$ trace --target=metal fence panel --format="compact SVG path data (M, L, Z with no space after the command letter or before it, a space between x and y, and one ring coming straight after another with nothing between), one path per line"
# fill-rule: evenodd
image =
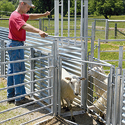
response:
M41 117L41 116L31 120L27 121L24 120L25 124L29 123L46 116L48 115L52 115L55 111L53 109L54 105L52 99L53 101L53 86L58 82L54 82L53 79L53 75L54 69L53 71L54 66L53 59L53 40L52 38L48 39L41 39L39 35L33 34L28 34L27 32L27 39L24 47L22 47L25 51L25 60L26 70L25 75L26 73L25 81L23 84L26 86L27 94L25 94L32 97L37 100L35 100L32 102L28 104L21 105L21 108L22 107L30 104L39 103L40 106L41 104L41 108L35 109L26 113L15 116L11 118L7 119L6 118L2 119L0 123L9 122L7 121L13 120L19 117L24 116L33 112L38 111L45 108L46 109L50 112ZM7 74L7 65L12 62L8 62L8 55L6 51L9 49L4 46L2 45L3 47L0 48L1 51L0 52L4 52L1 57L2 61L0 65L4 65L4 73L1 72L0 80L1 79L7 77L6 72ZM8 32L8 29L4 28L2 28L0 36L1 35L2 35L0 39L2 40L5 45L8 40L7 36ZM10 113L7 111L14 111L14 109L18 109L20 106L19 107L9 108L5 110L1 110L1 114L8 113ZM9 100L5 98L4 97L1 101L0 99L0 104L4 103L5 102ZM1 93L7 89L9 89L6 87L4 88L0 88ZM14 88L17 86L11 86L11 88L14 87ZM15 99L16 97L12 98ZM2 44L2 42L1 42L0 43ZM42 103L47 103L45 104Z
M101 59L102 60L102 57L106 55L107 53L111 55L110 58L104 58L106 59L102 61L104 61L116 66L117 67L123 68L124 69L125 62L125 58L124 55L125 51L123 47L121 46L120 45L120 44L124 45L125 39L112 39L108 40L110 39L106 40L103 40L99 39L98 42L98 49L97 47L98 51L98 59ZM113 43L118 42L120 42L115 44L119 44L114 47L117 49L113 50L112 51L110 44L108 44L107 43L107 42L110 43L111 42L115 42ZM102 47L106 45L106 43L107 45L107 50L104 51L102 48L104 48ZM116 57L117 57L119 58L114 58L113 54L114 55L114 54L118 56L114 56ZM109 69L106 69L106 71L109 71ZM104 44L101 44L102 43Z

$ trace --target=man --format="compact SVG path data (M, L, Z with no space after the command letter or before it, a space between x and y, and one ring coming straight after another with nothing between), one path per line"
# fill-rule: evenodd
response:
M30 9L36 7L33 5L31 0L19 0L19 4L16 10L13 12L12 13L9 20L9 36L8 34L9 42L7 43L7 47L14 47L23 46L26 38L26 31L34 32L35 33L39 33L40 36L44 38L48 35L48 34L44 32L39 29L34 27L27 23L25 22L29 19L34 19L39 18L41 17L50 15L50 12L47 11L46 13L42 14L26 14ZM17 87L8 89L7 92L7 98L9 99L13 97L15 97L26 94L25 87L24 85ZM17 73L25 71L25 66L24 62L20 62L16 63L11 63L8 65L8 69L7 73L10 74ZM7 81L7 87L19 84L24 83L24 79L25 75L24 73L20 74L11 76L8 76ZM22 49L17 49L15 50L10 50L8 51L9 57L9 61L23 60L24 58L24 50ZM7 102L9 103L14 103L14 101L16 106L17 106L28 102L25 96L17 98L15 100L11 100Z

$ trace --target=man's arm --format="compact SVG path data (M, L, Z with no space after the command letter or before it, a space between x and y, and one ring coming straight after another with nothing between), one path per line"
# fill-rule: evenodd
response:
M50 15L50 12L48 11L43 14L29 14L29 19L35 19L46 16Z
M40 36L44 38L48 35L48 34L44 32L37 28L36 28L29 24L26 23L21 27L27 31L35 33L39 33Z

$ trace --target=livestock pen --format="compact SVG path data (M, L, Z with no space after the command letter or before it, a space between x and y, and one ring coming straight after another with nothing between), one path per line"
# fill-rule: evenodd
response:
M18 86L5 87L7 86L4 83L0 89L2 95L0 98L1 109L0 112L1 117L0 123L3 124L20 124L33 124L39 121L47 121L48 117L53 118L53 116L63 116L64 118L69 115L67 112L63 112L61 108L60 97L60 93L61 67L65 68L69 73L77 76L81 76L86 78L86 80L81 82L80 95L76 98L75 98L73 103L74 107L79 107L79 110L75 110L73 114L76 116L81 113L82 121L78 121L74 122L67 120L68 123L75 124L81 124L85 122L84 116L85 112L89 114L93 118L97 117L97 120L103 123L108 125L112 124L114 125L124 122L124 101L120 104L120 99L124 99L123 93L124 93L123 88L121 94L121 82L124 87L124 73L122 73L122 56L119 56L119 68L116 69L115 66L103 60L94 57L94 26L92 23L92 31L91 36L88 36L88 0L84 0L84 7L83 4L83 0L81 0L81 22L80 33L78 37L76 34L76 21L77 15L76 10L77 4L77 0L75 0L74 27L74 35L72 38L70 35L70 0L68 0L68 15L68 37L63 37L63 25L61 25L61 36L59 36L59 6L61 6L62 13L61 20L61 24L63 24L63 4L60 5L58 0L55 0L55 36L49 36L45 38L40 38L40 36L36 34L27 32L27 38L25 42L25 46L19 48L25 50L25 59L16 61L16 62L20 62L24 61L26 65L26 71L20 73L25 73L25 82L22 84L26 86L27 93L26 96L34 101L27 104L15 107L14 105L10 108L7 103L8 99L6 99L6 90L9 88L14 88ZM5 80L7 76L7 65L14 62L8 61L8 57L7 50L12 49L18 49L16 48L8 48L5 46L8 39L8 28L0 27L0 38L1 42L0 54L1 64L0 62L1 70L1 84L3 79ZM101 75L107 79L105 92L106 96L100 95L95 90L94 76L88 77L88 70L92 70L93 66L97 66L108 67L109 71L106 75L97 71ZM104 110L99 109L105 117L98 113L90 109L89 106L94 106L95 102L99 102L104 108ZM91 39L91 54L90 59L88 62L88 39ZM104 106L99 101L100 97L107 101ZM31 117L36 111L42 112L42 114L38 114L37 116ZM27 110L22 113L21 111L24 106ZM104 81L100 81L100 79L95 79L102 83L103 85ZM123 55L121 50L119 55ZM14 99L18 97L16 97L10 99ZM84 14L84 20L83 17L83 12ZM18 75L16 74L10 74L13 75ZM103 90L105 88L100 88ZM99 97L97 98L97 94Z

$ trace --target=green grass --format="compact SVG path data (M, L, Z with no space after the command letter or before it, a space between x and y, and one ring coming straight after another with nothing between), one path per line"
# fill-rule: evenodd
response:
M99 44L98 43L97 40L100 39L105 39L105 21L96 20L96 24L95 41L95 45ZM54 20L50 20L41 18L42 20L41 29L48 33L50 35L54 35ZM124 46L125 44L125 42L123 41L119 42L118 40L118 42L106 43L101 44L101 50L119 50L119 46ZM117 53L101 53L101 60L105 60L118 59L119 54ZM88 18L89 18L88 23L88 36L91 36L91 29L92 23L94 20L95 19L104 19L104 16L97 16L89 15ZM115 24L114 22L110 22L109 25L109 39L115 39L115 35L114 37L115 32L114 30ZM63 27L64 31L63 32L63 36L68 36L68 24L67 17L68 16L64 17ZM74 17L71 17L70 26L70 36L73 37L74 35ZM76 36L80 36L80 16L77 16L77 23L76 30L77 28ZM122 16L111 16L110 20L123 20L125 19L125 15L120 15ZM7 27L8 29L8 20L0 20L0 26L3 27ZM28 21L27 23L31 24L32 25L37 28L39 28L39 21ZM124 33L125 32L124 27L124 22L118 22L117 25L118 28L123 28L120 30ZM125 36L119 33L117 33L117 35L116 39L125 39ZM91 43L88 43L88 51L90 51L91 45ZM61 22L59 22L60 27L59 34L60 36L61 34ZM117 66L118 66L118 62L110 62L113 64ZM95 50L94 55L97 59L97 50ZM4 16L3 18L9 18L5 16ZM125 67L125 65L123 62L123 67ZM125 55L124 58L125 60Z

